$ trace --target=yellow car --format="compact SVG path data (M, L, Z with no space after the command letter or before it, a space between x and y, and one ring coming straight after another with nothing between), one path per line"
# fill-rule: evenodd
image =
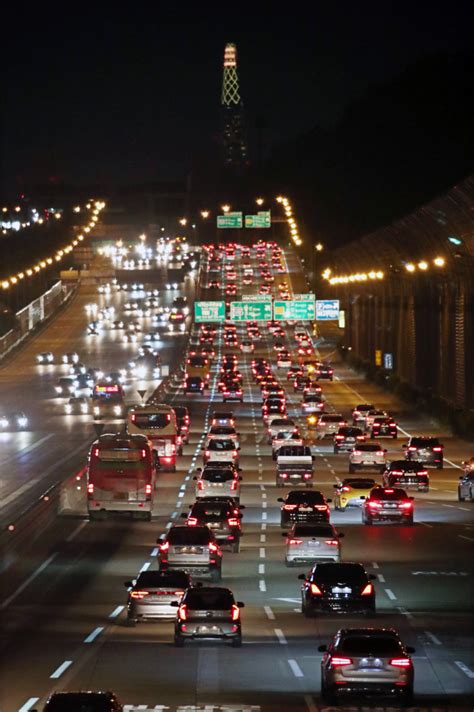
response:
M367 498L372 488L377 484L375 480L368 478L346 478L334 485L335 493L333 500L334 509L337 511L344 511L347 507L354 506L361 507L365 501L362 497Z

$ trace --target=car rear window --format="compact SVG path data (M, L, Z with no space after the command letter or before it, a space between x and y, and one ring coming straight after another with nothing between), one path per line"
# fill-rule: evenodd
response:
M207 447L208 450L217 451L227 451L235 449L235 444L233 440L223 439L219 439L215 440L211 440Z
M295 536L299 536L306 537L310 536L313 537L332 537L336 534L332 526L316 525L298 525L294 527L294 532Z
M321 418L321 422L326 423L333 423L340 422L343 420L342 415L323 415Z
M337 648L338 652L343 652L349 655L358 656L368 656L370 655L383 657L387 656L398 655L401 651L401 645L397 639L391 636L373 635L353 635L343 638Z
M216 503L210 504L199 503L194 505L190 513L190 516L201 518L211 521L216 521L231 515L230 514L229 505Z
M228 589L210 588L190 588L187 593L185 601L189 609L198 610L227 610L231 608L235 601L233 595Z
M369 489L375 486L375 480L371 479L346 479L343 481L343 485L347 485L357 489Z
M410 446L419 447L428 447L439 446L439 442L437 438L431 438L415 437L410 440Z
M324 504L324 498L321 492L317 491L310 492L302 491L293 491L288 494L286 501L288 503L298 503L305 502L313 504Z
M232 470L228 469L210 470L205 469L202 473L201 477L205 480L212 482L226 482L230 481L234 479L234 475Z
M311 457L311 451L309 447L300 445L286 445L279 449L279 454L283 456L292 457Z
M330 585L340 583L352 583L358 585L367 581L367 575L362 565L349 563L326 563L316 565L315 570L315 577L320 581Z
M167 539L171 545L207 545L211 540L211 531L206 527L197 527L193 528L185 527L175 527L169 531Z
M365 452L376 452L382 449L381 448L381 447L377 445L369 444L361 444L357 446L357 450Z
M395 471L399 470L404 471L417 471L424 470L424 464L414 461L407 461L403 460L401 461L392 461L390 465L390 471Z
M277 427L286 426L290 427L294 426L294 421L287 419L286 419L277 418L272 421L272 427Z
M166 587L184 589L189 586L189 576L184 572L179 571L171 572L148 571L140 574L137 580L136 587L141 588L161 588Z
M406 499L406 493L401 489L393 489L389 491L382 489L377 489L371 491L370 498L373 500L389 500L391 501L396 500Z

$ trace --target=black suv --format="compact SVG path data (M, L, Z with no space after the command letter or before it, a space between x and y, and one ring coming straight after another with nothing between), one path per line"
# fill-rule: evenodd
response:
M409 438L408 444L403 446L406 460L415 460L428 465L434 465L439 469L443 469L443 454L444 446L439 442L438 438L429 436L413 436Z
M418 491L429 492L429 475L424 464L416 461L397 460L391 462L387 467L383 473L383 486L389 487L416 488Z
M220 545L228 545L233 553L238 553L240 550L241 524L242 515L240 511L244 506L239 506L229 498L226 500L222 500L215 498L205 498L205 501L199 500L190 506L190 510L188 514L182 513L181 517L186 520L187 525L191 527L205 525L212 531Z
M287 494L285 498L278 498L277 501L282 503L281 510L281 527L286 527L291 523L295 522L299 523L310 522L328 522L330 518L330 512L328 504L332 501L329 497L327 500L320 491L292 490Z
M308 575L302 574L297 578L304 581L301 590L301 611L307 617L312 617L315 613L324 611L347 612L355 612L369 614L374 614L376 609L374 586L371 582L377 578L373 575L368 575L363 565L359 563L331 563L316 563Z
M359 427L349 426L344 426L339 428L338 432L334 436L334 444L333 448L334 454L338 454L342 450L349 451L356 447L357 443L364 442L365 438L364 432Z
M175 626L175 645L182 648L186 639L229 639L234 647L241 647L242 637L240 613L240 609L244 607L244 603L235 601L232 591L226 588L216 587L202 587L189 587L179 603L173 604L178 608Z

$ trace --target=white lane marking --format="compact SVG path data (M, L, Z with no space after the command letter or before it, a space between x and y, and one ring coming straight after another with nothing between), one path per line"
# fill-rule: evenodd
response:
M39 478L35 478L19 487L15 488L13 492L9 496L3 497L1 503L0 507L3 508L9 504L39 482Z
M151 564L151 562L145 562L141 568L139 573L140 573L144 572L148 570Z
M171 515L171 519L175 519L177 515L177 511L174 511Z
M69 543L70 542L74 539L77 535L89 522L89 520L88 520L81 522L71 534L67 537L65 541Z
M386 580L383 574L377 574L377 577L380 583L385 583L386 581Z
M266 592L267 588L266 587L266 582L263 580L259 580L259 587L260 591L265 592Z
M184 497L185 492L184 491L180 491L178 494L179 499L180 498Z
M304 677L304 675L300 667L296 661L296 660L292 659L288 659L288 663L295 677L299 678Z
M304 695L304 699L308 709L308 712L318 712L319 709L315 701L312 696L308 695Z
M470 679L474 679L474 671L473 671L466 665L461 661L454 661L455 665L467 675Z
M435 635L432 633L428 631L424 631L425 636L433 643L436 645L442 645L442 643L440 639Z
M264 610L269 620L275 620L275 615L272 610L269 606L264 606Z
M264 563L260 563L258 566L258 573L262 575L265 573L265 565Z
M267 497L267 495L264 491L262 494L262 499L266 499Z
M40 698L38 697L33 697L29 699L19 708L18 712L27 712L38 702Z
M14 454L0 460L0 466L4 465L11 461L31 452L40 446L46 441L53 437L55 433L51 433L44 436L38 440L29 445L28 445L23 448L16 450Z
M442 506L445 507L452 508L456 508L456 506L454 505L443 503Z
M401 615L403 615L408 619L412 619L414 618L413 614L403 607L397 607L397 609Z
M172 522L168 522L165 526L165 529L170 529L172 526Z
M287 645L288 643L286 638L282 630L280 629L274 629L274 632L278 640L281 645Z
M55 552L49 557L19 586L13 594L12 594L0 604L0 610L4 609L22 593L25 589L43 570L47 568L52 561L57 557L58 553L59 552Z
M396 600L397 597L396 596L391 589L384 589L386 594L390 600Z
M262 501L262 509L266 509L267 507L267 503L266 501Z
M264 547L260 547L259 554L260 558L265 558L266 556L265 548Z
M262 493L265 489L265 485L261 484L260 487L260 488L262 491Z
M159 551L158 547L155 547L151 552L151 557L156 557L158 555L158 551Z
M458 509L465 511L471 511L470 508L461 506L458 506Z
M66 660L50 675L50 679L58 679L65 671L68 668L73 664L73 660Z
M86 643L91 643L101 634L104 629L104 627L98 627L92 631L84 640L83 642Z
M261 525L261 529L262 531L266 531L267 526L266 523L262 523Z
M378 569L379 568L379 564L376 562L372 562L372 566L374 569Z
M458 537L469 541L472 542L474 541L474 538L463 535L458 535Z
M267 520L267 514L266 512L262 512L261 518L263 521Z
M114 618L118 617L125 607L124 605L119 605L109 614L109 618Z
M266 541L266 534L261 534L260 537L260 541L261 543L265 543Z
M429 528L433 528L434 525L430 524L426 522L421 522L420 520L419 524Z

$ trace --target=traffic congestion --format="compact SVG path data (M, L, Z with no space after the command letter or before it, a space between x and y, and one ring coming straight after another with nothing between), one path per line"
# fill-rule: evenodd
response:
M231 304L286 302L307 289L303 271L291 250L262 239L252 246L231 243L202 246L196 296L204 303L224 302L224 318L212 322L194 318L194 304L177 288L143 281L125 285L116 280L98 287L97 301L87 305L86 343L110 337L121 351L120 363L90 365L88 352L44 350L35 355L39 379L46 372L64 418L96 424L77 488L85 516L78 536L99 549L117 528L118 542L101 567L93 568L95 581L82 572L87 601L96 585L101 589L92 617L100 645L74 660L75 642L52 689L45 680L6 709L69 710L67 694L91 695L104 710L161 708L201 704L276 709L292 706L313 711L328 704L363 705L375 698L378 704L428 707L453 695L462 700L472 693L473 662L465 631L459 631L456 616L472 604L469 558L472 546L473 458L441 434L439 427L407 413L381 390L368 385L343 364L333 343L313 321L232 317ZM438 556L445 559L441 569L454 572L437 592L423 590L415 571L431 571ZM166 362L159 344L177 335L181 340L180 356ZM0 430L26 428L28 415L0 416ZM110 295L125 292L121 311L110 305ZM444 602L447 610L445 622L436 621ZM438 670L449 668L448 687ZM260 677L251 678L251 669L260 667ZM68 646L62 633L61 651Z

